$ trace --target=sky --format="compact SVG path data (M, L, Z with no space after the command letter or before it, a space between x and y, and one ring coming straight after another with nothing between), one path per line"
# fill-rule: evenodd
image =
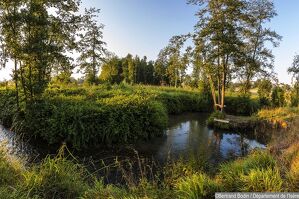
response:
M107 44L107 48L119 56L125 56L129 53L141 56L146 56L151 60L155 60L160 50L167 45L170 38L175 35L184 34L192 31L196 21L195 13L198 7L192 5L188 5L185 0L82 0L82 7L96 7L101 9L101 13L99 19L105 26L104 31L104 40ZM272 50L275 56L275 70L278 75L280 82L291 83L291 77L287 72L287 68L291 66L293 58L299 50L299 28L298 24L299 14L299 0L274 0L276 10L278 14L270 23L270 27L283 37L279 47ZM5 70L0 70L0 80L9 79L9 75L10 67Z

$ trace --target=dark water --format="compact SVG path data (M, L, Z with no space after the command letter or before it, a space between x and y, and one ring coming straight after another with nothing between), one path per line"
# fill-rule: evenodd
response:
M230 131L216 130L207 127L206 122L208 115L195 113L189 113L183 115L175 116L171 116L168 129L164 138L156 138L148 142L141 143L136 146L140 152L151 155L156 159L160 161L164 161L168 158L174 159L181 158L188 159L192 158L201 159L215 164L237 157L246 155L251 150L257 148L265 148L265 145L262 140L257 140L252 132L240 133Z
M166 135L162 137L156 138L146 142L140 142L129 147L122 147L107 149L100 149L78 154L78 157L85 163L89 161L95 164L101 159L115 159L116 156L129 157L137 154L145 158L153 159L158 162L162 163L168 160L174 160L179 158L188 159L194 158L214 164L217 164L226 160L232 159L236 157L245 155L251 150L255 148L264 148L265 146L261 140L258 141L250 132L246 132L241 133L211 129L206 126L206 120L209 115L196 113L186 113L186 114L170 117L169 126L166 131ZM29 143L24 142L22 138L18 138L14 133L0 126L0 141L6 140L5 144L7 145L10 152L19 156L24 157L24 156L32 159L44 157L49 151L45 153L45 149L33 145ZM130 149L136 149L135 153Z

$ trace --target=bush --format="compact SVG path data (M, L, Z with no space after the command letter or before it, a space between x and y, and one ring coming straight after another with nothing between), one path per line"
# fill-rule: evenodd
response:
M213 125L214 127L214 119L225 119L225 115L224 113L219 111L216 111L212 113L209 117L207 121L207 125L212 127Z
M206 99L201 97L199 92L173 88L136 86L134 87L123 84L121 85L107 87L106 85L82 87L66 87L62 85L52 85L45 92L41 100L33 102L21 108L25 114L18 114L13 124L14 130L36 138L40 138L50 144L58 144L64 142L70 143L75 148L80 149L88 146L97 146L101 144L124 143L134 142L138 139L148 139L153 137L162 135L167 125L168 113L174 114L189 111L206 111L211 107ZM3 117L12 121L11 117L4 115ZM9 112L13 117L17 114ZM5 95L3 99L8 98Z
M282 107L284 106L286 102L285 101L285 91L281 88L277 86L273 88L271 96L271 102L273 107Z
M46 101L41 101L30 105L27 108L25 120L25 132L33 132L36 137L40 137L52 144L59 143L63 141L69 142L74 147L80 149L81 147L96 146L102 143L106 144L117 143L125 143L133 141L137 139L148 139L152 137L162 135L167 123L167 116L166 111L160 103L152 101L148 98L134 95L129 97L125 96L118 96L106 99L102 99L92 103L79 98L70 97L56 98Z
M212 105L206 100L200 96L199 95L182 93L166 93L166 92L161 94L156 98L160 101L165 105L167 110L169 114L176 114L184 112L206 112L210 110L211 110Z
M236 115L242 115L247 116L251 115L259 110L260 106L257 100L251 98L247 96L229 96L225 98L225 103L226 107L224 109L226 113Z
M0 123L7 127L9 127L12 125L14 116L16 113L16 105L15 92L12 90L1 90L0 88Z

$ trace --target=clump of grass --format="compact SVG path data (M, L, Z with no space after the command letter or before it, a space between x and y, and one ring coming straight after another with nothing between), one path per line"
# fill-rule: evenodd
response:
M71 161L66 159L62 154L63 147L57 157L53 158L48 157L44 159L40 165L37 165L30 169L30 170L23 173L24 178L23 182L19 188L21 192L26 193L27 196L45 198L77 198L85 192L89 187L85 180L87 175L86 170L82 166Z
M276 168L273 169L268 167L269 168L263 169L253 169L248 172L248 174L244 174L239 177L241 177L242 185L243 183L241 190L247 192L281 192L282 190L283 181L280 174L279 170Z
M5 147L3 142L1 145L0 143L0 186L4 186L2 185L8 186L12 186L16 185L18 181L22 180L22 177L23 167L22 163L15 158L11 156L9 156L7 151Z
M294 191L299 191L299 153L298 150L296 156L292 158L292 161L290 167L289 176L293 190Z
M281 186L280 182L282 182L279 172L277 170L277 165L275 159L266 151L253 151L247 158L241 159L228 163L221 165L217 177L221 182L223 184L224 190L229 191L240 191L252 189L256 189L258 192L260 188L264 187L264 189L271 189L275 190L279 188L281 189L282 184ZM260 185L260 187L255 187L255 183ZM274 177L273 182L268 178ZM277 187L274 186L277 182Z
M263 109L258 112L257 115L260 119L264 119L272 122L276 122L291 121L298 116L299 116L299 108L297 107L282 107L278 108L268 109Z
M89 189L85 191L81 197L83 199L97 199L108 198L106 199L112 198L110 199L119 198L123 198L127 195L128 195L127 191L124 189L119 188L113 185L104 185L103 181L95 179L94 183L93 181L93 186Z
M181 179L175 186L178 196L178 198L201 199L202 198L213 198L215 192L220 191L221 189L220 185L213 180L209 178L206 174L198 173L200 174L194 174L188 177Z
M212 125L213 127L215 123L214 119L225 119L225 113L224 113L220 111L214 111L209 117L207 121L207 125L212 127Z
M218 172L217 179L219 179L224 188L224 190L234 192L240 190L242 186L242 182L240 178L240 176L244 173L244 169L242 163L243 163L242 160L237 160L232 162L220 165L219 174Z

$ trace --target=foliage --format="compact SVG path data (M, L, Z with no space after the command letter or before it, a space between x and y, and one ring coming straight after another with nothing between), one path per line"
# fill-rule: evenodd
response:
M207 125L209 126L213 126L214 124L214 119L225 119L225 113L224 113L220 111L214 111L209 117L207 121Z
M148 61L146 55L142 59L138 56L133 57L130 53L126 57L120 58L114 55L110 55L102 66L102 70L99 78L101 81L106 82L113 84L117 83L118 84L122 82L133 84L145 84L145 85L149 84L153 85L158 84L155 74L154 68L154 64L152 61Z
M27 103L23 110L24 114L18 114L10 108L9 103L14 106L13 90L7 92L3 90L4 95L0 95L0 106L4 108L0 114L0 118L7 121L8 125L13 127L14 130L20 133L42 139L51 144L58 144L62 142L66 142L78 149L90 146L100 146L101 144L124 143L134 142L138 139L148 139L157 136L162 135L167 124L168 114L175 114L190 111L209 111L209 101L201 96L200 92L191 90L168 88L170 87L136 86L132 87L124 84L114 86L104 85L97 86L79 87L75 85L60 86L52 84L50 88L46 90L41 100L31 103Z
M24 133L31 132L36 136L42 138L51 144L58 143L65 141L77 148L91 146L97 146L102 143L110 144L118 142L125 143L133 141L137 139L147 139L162 134L167 124L167 118L166 111L162 105L145 97L134 95L130 97L121 95L110 98L98 100L95 102L85 102L84 98L68 97L62 97L33 104L27 107L25 119L24 121L26 125Z
M225 110L226 113L236 115L243 115L247 116L251 115L259 110L260 106L259 102L255 99L253 99L247 96L230 96L226 97L226 103L225 101L226 106L224 110Z
M16 95L15 91L11 89L7 90L1 89L0 87L0 121L4 126L9 127L12 125L14 117L15 114L17 109L15 99L15 95Z
M271 96L271 102L273 107L282 107L284 106L286 102L285 101L285 92L281 87L277 86L273 88Z
M97 84L98 82L97 74L102 63L104 59L105 51L104 44L106 43L102 41L103 37L103 33L102 30L104 26L96 22L97 14L101 11L94 8L90 9L85 11L83 22L84 23L82 32L79 34L80 38L79 43L78 41L78 46L80 50L80 55L78 59L79 64L80 68L84 73L86 82L92 84Z
M299 115L299 109L296 107L280 107L282 108L267 109L263 109L258 112L257 115L260 119L265 119L271 121L272 120L281 121L290 121L292 120Z
M264 79L263 79L258 82L258 94L261 106L270 106L270 96L272 88L272 84L270 80Z

